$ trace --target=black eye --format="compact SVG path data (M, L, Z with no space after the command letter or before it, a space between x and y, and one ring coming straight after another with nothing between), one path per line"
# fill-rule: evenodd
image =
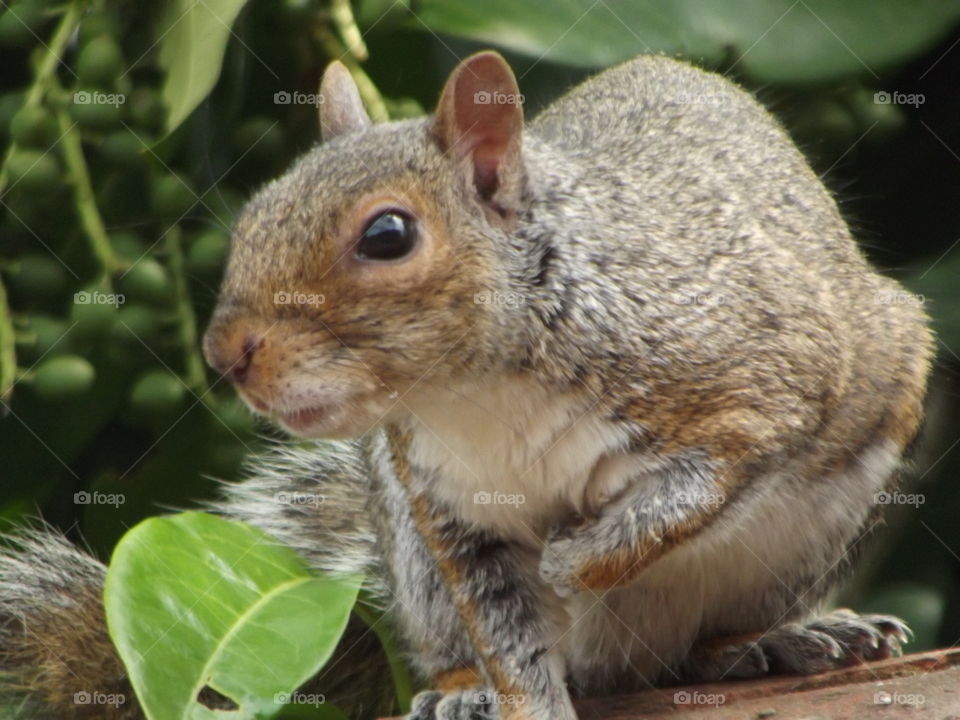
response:
M378 216L372 220L362 234L356 249L356 256L362 260L386 261L401 259L413 250L417 241L417 233L414 220L408 216L399 212L389 211Z

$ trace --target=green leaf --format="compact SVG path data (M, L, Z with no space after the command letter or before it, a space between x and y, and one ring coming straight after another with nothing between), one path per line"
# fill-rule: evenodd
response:
M195 701L206 685L234 701L240 708L229 716L238 720L274 717L283 707L277 704L277 695L289 695L327 662L343 632L360 586L360 580L343 581L313 577L295 552L278 546L265 534L255 528L202 513L186 513L143 521L126 534L117 546L108 571L104 595L109 630L123 660L139 700L149 720L210 720L221 715Z
M178 127L210 92L218 79L232 25L247 0L173 0L167 3L162 21L158 24L159 64L166 72L163 90L163 98L168 109L166 131L171 132Z
M768 82L801 82L820 81L852 74L876 74L924 50L948 35L960 16L960 3L937 0L843 0L728 0L719 3L690 0L555 0L551 2L518 2L514 0L424 0L416 5L417 17L407 22L411 28L461 36L553 62L582 67L604 67L646 52L676 53L714 66L728 63L757 80Z

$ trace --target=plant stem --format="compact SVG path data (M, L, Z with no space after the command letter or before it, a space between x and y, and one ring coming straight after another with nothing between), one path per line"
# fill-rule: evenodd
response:
M316 31L316 36L328 57L339 58L350 71L366 108L373 122L383 122L389 120L389 113L382 96L377 88L370 78L360 66L357 60L353 55L346 51L340 41L327 25L319 25Z
M64 159L73 185L76 208L93 253L101 268L101 281L109 287L111 274L121 268L121 263L114 253L97 205L79 133L76 129L76 124L65 109L58 109L57 116L62 134L61 140Z
M196 319L190 297L186 279L184 257L181 244L182 234L178 225L166 234L165 243L170 271L173 277L180 341L184 354L184 380L190 389L200 397L205 399L207 390L204 363L199 350Z
M15 348L15 331L13 326L11 312L7 301L6 292L3 284L0 280L0 401L6 401L16 380L17 370Z
M47 47L47 51L38 67L33 81L25 97L24 107L31 107L39 104L51 83L55 80L55 72L61 62L61 57L79 22L81 11L80 2L74 2L67 9ZM12 143L5 153L0 171L0 194L5 188L8 181L6 170L6 164L12 154L13 148Z
M360 62L367 60L369 56L369 52L363 40L361 32L354 17L350 0L331 0L330 16L350 54Z
M378 614L360 601L354 607L354 611L373 631L377 636L386 653L394 683L397 701L401 713L409 712L413 695L413 687L409 672L404 662L400 651L388 629L382 622L382 615Z

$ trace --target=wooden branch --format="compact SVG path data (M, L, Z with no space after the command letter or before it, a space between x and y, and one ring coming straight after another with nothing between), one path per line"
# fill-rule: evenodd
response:
M822 720L862 720L875 717L891 720L910 718L960 719L960 648L910 655L874 663L862 664L813 676L772 677L754 681L744 681L659 689L632 695L585 699L575 703L580 720Z

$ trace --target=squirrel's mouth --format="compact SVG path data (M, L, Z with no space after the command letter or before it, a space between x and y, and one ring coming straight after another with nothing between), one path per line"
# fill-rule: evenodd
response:
M277 414L277 419L281 424L291 431L298 434L304 433L308 431L312 428L323 423L323 421L329 417L334 408L331 404L306 407L290 412Z

